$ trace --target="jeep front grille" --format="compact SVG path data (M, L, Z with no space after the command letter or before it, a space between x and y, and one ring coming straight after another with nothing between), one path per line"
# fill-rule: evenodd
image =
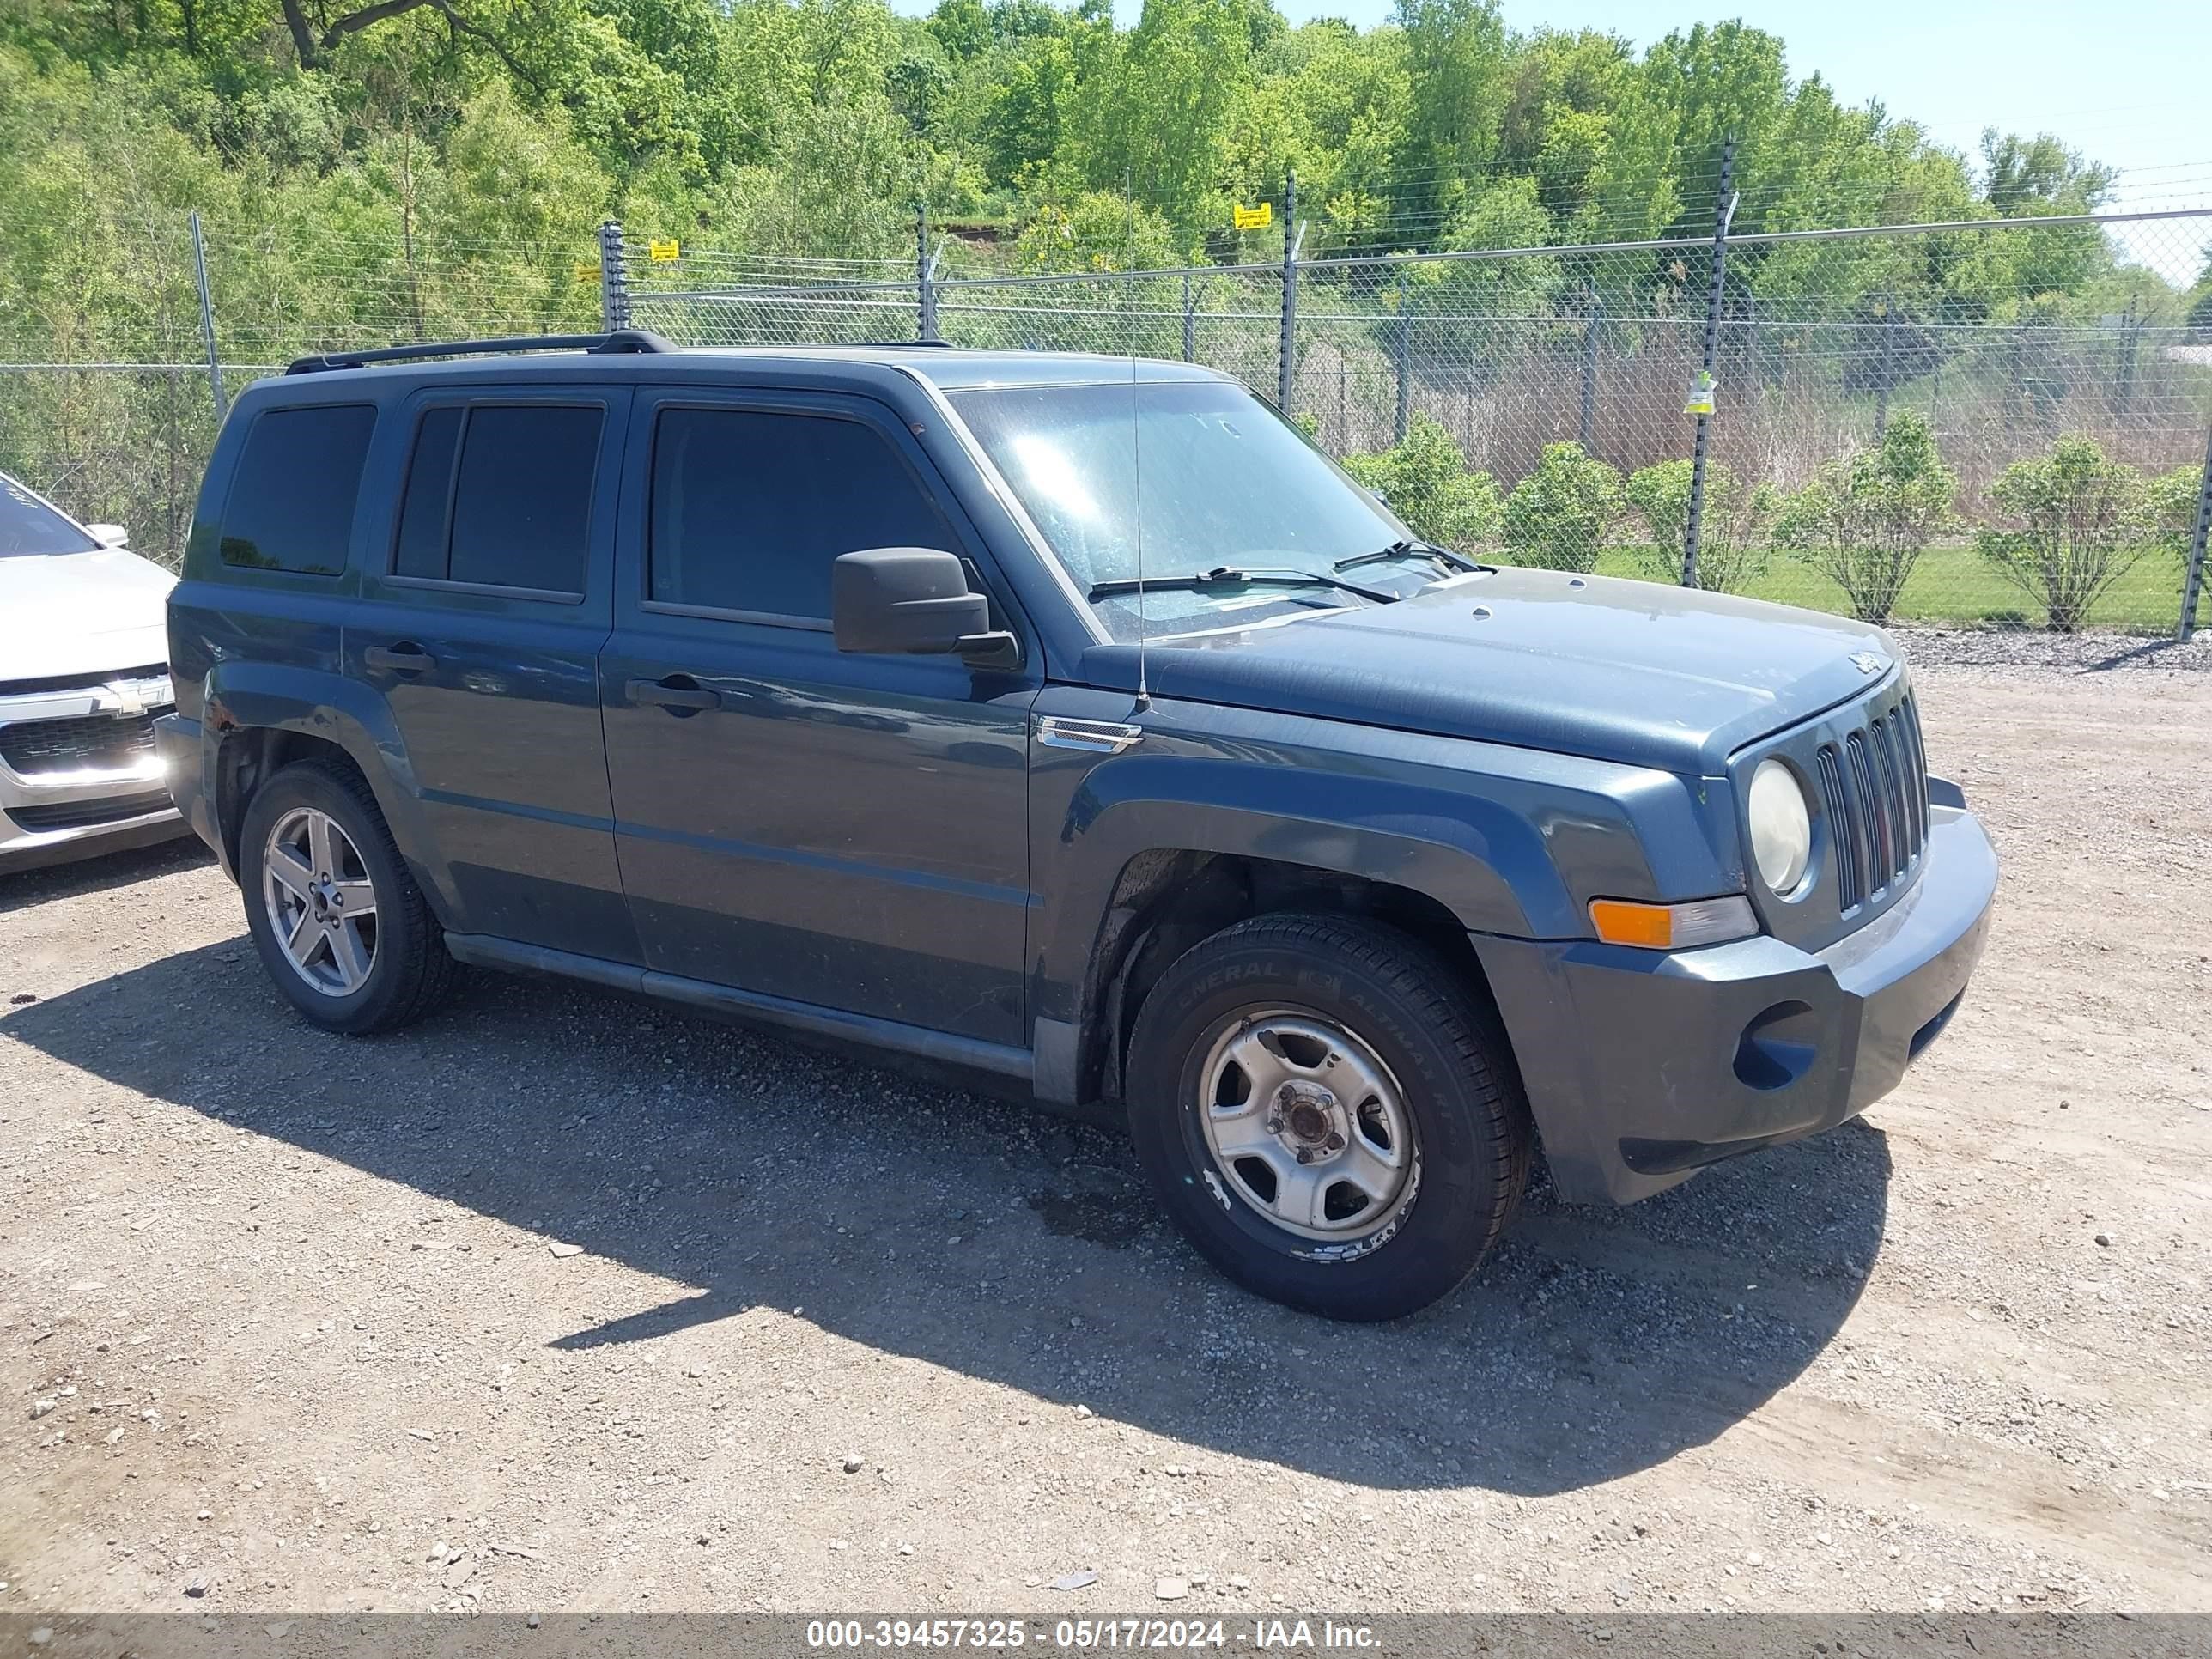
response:
M1929 811L1924 752L1915 700L1909 695L1887 714L1847 733L1840 745L1824 742L1815 755L1817 781L1834 849L1839 911L1846 915L1911 873L1926 843Z

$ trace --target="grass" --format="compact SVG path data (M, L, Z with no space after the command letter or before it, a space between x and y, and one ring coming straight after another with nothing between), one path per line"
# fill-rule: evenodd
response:
M1891 620L1972 626L2042 628L2045 622L2041 604L1991 568L1970 545L1943 545L1929 548L1917 562ZM2148 550L2098 602L2087 625L2094 629L2157 635L2172 634L2179 622L2182 568L2169 551ZM1752 597L1838 614L1850 614L1849 603L1836 583L1802 560L1778 551L1762 577L1749 588ZM1634 546L1607 548L1597 568L1601 574L1648 577Z

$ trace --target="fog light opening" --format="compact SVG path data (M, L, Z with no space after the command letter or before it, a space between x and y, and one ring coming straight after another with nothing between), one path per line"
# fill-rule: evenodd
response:
M1736 1079L1748 1087L1767 1092L1790 1086L1805 1075L1818 1055L1818 1033L1816 1019L1808 1004L1793 1000L1773 1005L1747 1024L1739 1041L1733 1067Z

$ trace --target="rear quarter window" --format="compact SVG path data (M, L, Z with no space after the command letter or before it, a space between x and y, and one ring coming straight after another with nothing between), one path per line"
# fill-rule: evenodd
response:
M347 404L265 410L256 417L247 434L228 493L220 537L220 558L228 566L330 576L341 575L346 568L362 471L377 415L374 405Z
M489 404L432 407L418 422L393 553L392 572L396 577L566 599L581 597L587 574L592 507L605 412L602 404Z

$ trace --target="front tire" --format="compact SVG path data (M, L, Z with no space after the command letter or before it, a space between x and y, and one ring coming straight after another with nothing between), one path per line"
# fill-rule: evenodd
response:
M1174 1220L1197 1249L1230 1279L1266 1297L1335 1319L1378 1322L1407 1315L1446 1295L1475 1270L1504 1229L1524 1188L1533 1139L1528 1109L1501 1030L1443 960L1415 940L1374 922L1315 915L1270 915L1242 922L1202 942L1174 963L1146 996L1132 1041L1127 1096L1138 1157Z
M276 773L253 796L240 823L240 878L250 933L263 965L279 991L313 1024L336 1033L365 1035L392 1030L422 1018L447 996L458 970L428 902L406 868L368 787L356 771L337 763L318 760L295 763Z

